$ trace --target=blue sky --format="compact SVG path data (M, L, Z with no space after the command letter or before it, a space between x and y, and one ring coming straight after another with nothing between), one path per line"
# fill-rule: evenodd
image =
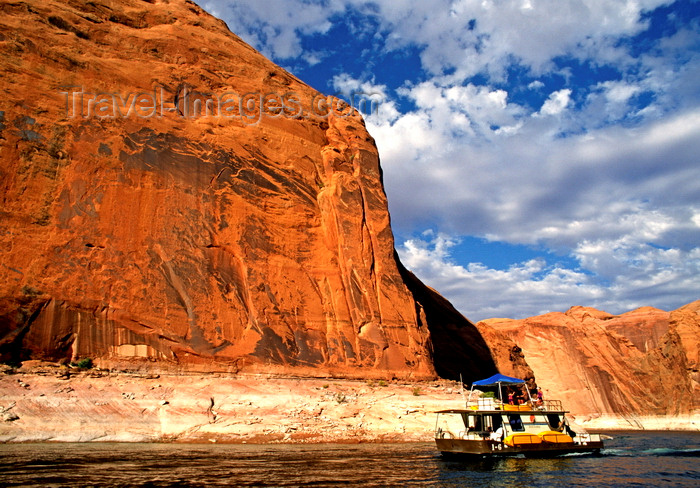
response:
M229 28L262 53L320 91L350 98L355 93L373 97L379 109L364 116L379 149L397 249L405 265L455 304L472 321L493 317L520 318L583 304L618 314L648 304L668 311L700 298L700 2L696 0L458 0L454 1L346 0L199 0L201 7L227 22Z

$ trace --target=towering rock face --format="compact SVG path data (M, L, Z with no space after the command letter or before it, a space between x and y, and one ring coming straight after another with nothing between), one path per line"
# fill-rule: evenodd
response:
M621 415L634 424L634 419L640 416L667 415L685 415L699 410L698 345L700 334L700 300L670 313L650 307L645 307L617 316L590 308L574 307L565 313L551 313L522 320L492 319L476 324L483 329L493 329L509 337L522 348L525 359L534 371L538 383L550 398L565 399L566 405L574 412L591 416L608 415Z
M477 327L457 311L447 300L434 290L421 282L399 262L399 269L407 285L417 300L422 320L430 324L431 340L435 351L434 362L437 373L443 378L461 379L468 383L491 376L497 372L524 379L532 384L534 376L519 347L504 334L487 327Z
M376 148L358 113L337 100L325 97L261 56L193 3L185 0L24 1L0 4L0 103L0 352L3 360L92 358L105 366L144 363L194 368L327 374L431 377L435 375L429 328L440 332L441 323L428 319L415 295L426 288L418 281L407 287L398 268ZM496 369L487 347L470 350L469 343L481 339L476 328L462 317L456 342L472 353L475 379Z

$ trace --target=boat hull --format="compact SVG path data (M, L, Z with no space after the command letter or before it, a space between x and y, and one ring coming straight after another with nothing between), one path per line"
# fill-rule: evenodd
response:
M598 454L603 447L603 443L592 441L584 444L572 443L559 443L509 446L501 442L490 440L472 440L441 438L436 438L435 441L438 449L444 457L479 456L491 456L498 457L523 455L527 457L552 457L575 453L581 453Z

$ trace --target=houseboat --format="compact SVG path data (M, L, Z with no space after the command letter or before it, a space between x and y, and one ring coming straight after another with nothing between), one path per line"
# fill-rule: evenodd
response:
M524 380L497 374L487 379L474 382L464 408L437 411L435 439L438 450L445 456L507 456L544 457L578 453L598 454L604 446L600 434L588 434L581 429L574 431L570 426L560 400L552 400L541 398L532 398ZM492 396L482 396L476 389L495 389Z

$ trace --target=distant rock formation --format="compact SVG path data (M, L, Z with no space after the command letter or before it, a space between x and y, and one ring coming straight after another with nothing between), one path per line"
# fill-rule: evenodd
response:
M636 418L647 416L682 416L700 412L700 377L698 372L700 332L700 300L668 313L651 307L643 307L617 316L591 308L573 307L565 313L554 312L521 320L491 319L476 324L482 331L492 329L506 335L521 348L528 365L532 368L539 384L543 389L546 397L564 399L568 408L589 418L604 415L623 416L634 426Z
M315 375L429 377L462 373L467 381L496 372L494 357L475 327L433 291L406 274L396 258L377 150L358 113L336 99L324 96L263 57L195 4L185 0L26 1L0 3L0 273L0 360L39 359L65 361L89 357L101 366L273 372Z

